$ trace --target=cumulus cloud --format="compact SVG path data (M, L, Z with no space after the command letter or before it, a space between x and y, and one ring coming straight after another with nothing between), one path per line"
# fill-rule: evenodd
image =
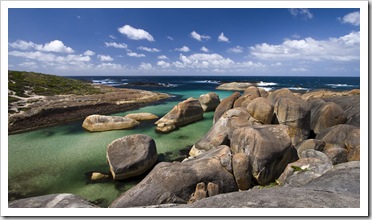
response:
M230 48L229 47L228 52L235 53L243 53L244 48L240 46L237 46L233 48Z
M19 66L29 69L34 69L38 68L38 65L34 62L25 62L18 64Z
M105 42L105 46L108 47L112 47L122 49L127 49L128 47L128 45L124 43L109 42Z
M347 23L351 24L355 26L359 26L360 24L360 13L359 11L355 11L355 12L350 13L346 15L342 18L338 18L340 19L342 23Z
M162 60L160 61L159 62L158 60L157 65L163 68L169 68L171 66L170 63L166 62Z
M223 32L219 35L218 40L220 42L229 42L229 38L226 37Z
M88 50L83 53L85 56L91 56L95 55L95 52L91 51L92 50Z
M191 32L190 36L195 39L199 41L205 40L209 40L211 37L207 35L201 35L194 31L192 32Z
M172 41L174 40L171 36L167 36L167 40L168 39Z
M135 40L142 40L155 41L152 35L146 31L142 29L137 29L129 25L125 25L122 27L118 28L118 31L122 34L126 36L130 39Z
M203 46L200 50L206 53L210 52L209 51L209 49Z
M45 45L40 44L36 44L32 42L28 42L21 40L17 40L16 42L10 43L9 42L9 46L16 49L27 50L35 49L35 50L48 52L65 53L74 53L74 50L70 47L65 46L63 42L59 40L54 40L50 42L43 44Z
M201 53L196 53L189 56L187 56L180 54L179 58L185 66L190 67L198 68L219 67L223 67L225 68L233 64L235 62L228 58L224 58L224 57L220 55L215 53L211 54Z
M133 52L128 52L127 55L131 57L139 57L137 58L142 57L146 57L146 55L144 54L140 54Z
M316 40L310 37L299 40L286 40L281 44L277 45L273 45L265 43L256 45L250 48L251 55L260 59L271 60L275 59L278 60L300 60L323 61L329 60L336 61L352 61L359 60L360 46L360 32L351 32L350 34L337 38L330 38L326 40Z
M160 59L170 59L168 57L164 55L161 55L156 58Z
M111 56L107 55L103 55L100 54L96 56L100 59L100 61L104 62L108 62L113 61L113 58Z
M141 46L137 48L137 49L149 52L160 52L160 50L156 48L150 48Z
M148 63L146 63L143 62L139 65L139 69L144 70L148 70L152 69L152 64Z
M289 10L291 14L292 15L296 17L299 16L305 19L311 19L313 18L313 14L308 10L310 9L302 8L293 8L289 9Z
M186 46L181 47L183 48L178 48L174 49L177 51L184 52L188 52L191 50Z
M109 63L102 63L98 65L94 68L107 71L108 70L120 70L122 69L122 65L121 64Z

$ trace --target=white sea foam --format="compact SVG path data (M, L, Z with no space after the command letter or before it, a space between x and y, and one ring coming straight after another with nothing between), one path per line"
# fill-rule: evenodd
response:
M259 86L273 86L277 85L277 83L271 82L266 82L260 81L260 82L256 84Z
M297 87L290 87L287 89L292 90L311 90L309 88Z
M332 87L334 88L337 87L354 87L354 85L342 84L325 84Z
M198 81L192 81L195 83L207 83L216 84L220 84L220 82L215 80L202 80Z

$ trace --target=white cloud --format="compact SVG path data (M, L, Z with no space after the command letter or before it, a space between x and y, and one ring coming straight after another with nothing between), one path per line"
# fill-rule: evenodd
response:
M91 51L92 50L88 50L83 53L83 54L87 56L91 56L95 55L95 52Z
M138 29L134 28L129 25L125 25L122 27L118 28L118 31L122 34L126 36L130 39L135 40L140 40L144 39L150 41L154 41L154 39L152 35L146 31L142 29Z
M250 48L251 55L260 59L273 60L271 59L282 60L300 60L323 61L327 60L338 61L352 61L359 60L360 46L360 32L351 32L350 34L337 38L330 38L326 40L316 40L311 37L299 40L285 40L282 44L276 45L271 45L266 43L260 44Z
M219 35L218 40L220 42L229 42L229 38L226 37L223 32Z
M55 40L45 44L43 45L45 46L37 45L36 49L42 51L52 52L65 53L72 53L75 51L72 48L68 47L65 46L62 41L56 40Z
M103 70L110 70L108 69L115 70L121 70L122 68L121 64L109 63L102 63L98 65L95 68Z
M191 50L186 46L181 47L183 48L178 48L174 49L177 51L184 52L188 52Z
M233 48L230 48L229 47L228 52L235 53L243 53L244 48L240 46L237 46Z
M288 10L290 11L290 12L293 16L298 17L296 16L301 16L303 18L307 19L311 19L313 18L313 14L308 10L310 9L302 8L292 8Z
M148 70L152 69L152 65L150 63L146 63L142 62L139 67L139 69L144 70Z
M342 18L338 18L340 19L342 23L347 23L351 24L355 26L359 26L360 24L360 15L359 11L355 11L357 12L353 12L346 15Z
M105 46L108 47L112 47L122 49L127 49L128 47L128 45L124 43L109 42L105 42Z
M291 36L291 37L297 39L301 38L302 37L298 34L296 33L292 35Z
M30 69L34 69L38 68L38 65L34 62L25 62L18 64L19 66Z
M211 37L207 35L201 35L194 31L192 32L191 32L190 36L195 39L199 41L201 41L205 39L205 40L209 40Z
M141 46L137 48L137 49L149 52L160 52L160 50L156 48L150 48Z
M140 54L133 52L128 52L127 55L131 57L139 57L137 58L142 57L146 57L146 55L144 54Z
M111 39L115 39L117 38L113 35L109 35L109 36Z
M161 55L156 58L160 59L170 59L168 57L164 55Z
M217 68L215 67L227 68L235 63L230 58L225 58L220 55L215 53L213 54L200 53L196 53L189 56L185 56L181 54L179 58L186 67L199 68L205 68L212 67Z
M172 41L174 40L171 36L167 36L167 40L168 39Z
M100 60L100 61L104 62L108 62L113 61L113 58L111 56L107 55L99 55L101 54L97 55L97 56Z
M17 49L25 50L29 50L34 49L40 51L52 52L63 53L74 53L74 51L72 48L68 47L65 46L62 41L58 40L55 40L48 43L43 44L45 45L40 44L36 44L32 42L28 42L21 40L17 40L16 42L10 43L9 44L10 47Z
M170 63L164 62L166 61L160 60L162 61L158 61L157 64L159 66L163 68L169 68L170 67Z
M210 52L209 51L209 49L203 46L200 50L206 53Z

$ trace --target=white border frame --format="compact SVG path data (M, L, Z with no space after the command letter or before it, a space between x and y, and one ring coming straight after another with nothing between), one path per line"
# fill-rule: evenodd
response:
M361 89L360 100L369 100L368 91L368 1L353 1L89 1L89 3L82 1L1 1L1 8L1 92L1 123L1 216L368 216L368 143L368 136L369 132L368 127L368 103L365 101L361 101L360 105L361 137L361 150L360 154L361 166L361 171L360 180L361 184L360 193L360 208L334 209L329 209L325 208L319 209L289 209L278 208L274 209L266 208L235 209L231 208L221 209L214 208L210 209L183 209L177 208L173 209L138 209L134 208L118 209L69 209L68 211L64 209L42 209L8 208L7 194L8 188L8 157L8 131L7 124L8 120L7 111L7 107L3 106L7 102L8 60L8 9L11 8L360 8L360 91Z

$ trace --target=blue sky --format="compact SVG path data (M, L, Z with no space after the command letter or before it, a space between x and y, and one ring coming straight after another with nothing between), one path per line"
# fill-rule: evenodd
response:
M243 8L227 9L105 9L18 9L10 8L8 12L8 49L9 69L41 72L60 75L235 75L310 76L360 76L360 42L359 9L338 8L334 9L316 8L302 9L255 9Z

